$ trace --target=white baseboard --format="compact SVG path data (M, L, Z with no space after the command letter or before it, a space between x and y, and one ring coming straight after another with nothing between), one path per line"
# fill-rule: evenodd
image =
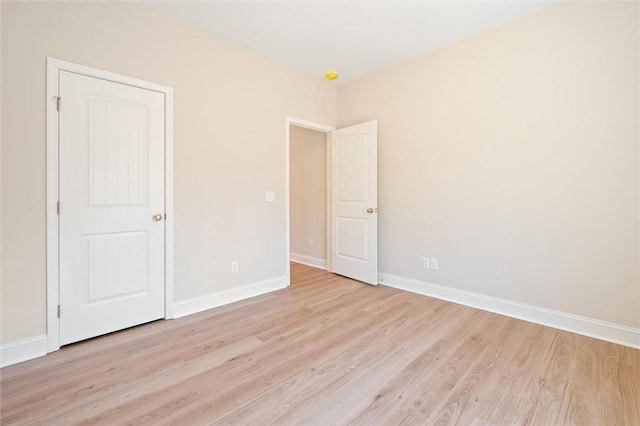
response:
M0 345L0 367L4 367L42 356L47 354L47 335L40 335L6 344Z
M173 308L173 318L178 318L245 299L260 295L287 287L288 284L286 276L275 278L247 285L237 288L226 290L174 303Z
M322 259L306 255L295 253L290 253L290 260L294 262L322 269L327 269L327 263L326 259Z
M397 276L391 274L379 273L379 283L391 287L484 310L567 331L627 346L640 349L640 329L612 323L508 300ZM174 319L288 287L287 280L284 276L240 287L174 303ZM18 341L0 345L0 368L42 356L47 355L47 335L40 335ZM321 267L310 263L300 262L314 266ZM291 261L296 261L291 254Z
M384 273L379 273L379 283L391 287L488 311L590 337L640 349L640 329L567 313L467 291L406 278Z

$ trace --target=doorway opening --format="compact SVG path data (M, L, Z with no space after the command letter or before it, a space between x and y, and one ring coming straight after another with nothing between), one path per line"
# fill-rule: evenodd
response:
M286 240L287 246L286 261L287 279L290 285L290 261L300 263L330 271L330 223L328 214L330 203L329 193L330 189L329 178L330 157L329 132L333 130L332 127L287 117L286 124L286 136L287 168L286 203L287 215Z
M292 125L290 129L290 183L289 187L290 205L290 260L295 262L326 269L327 254L326 245L327 237L326 233L327 225L327 137L326 133Z

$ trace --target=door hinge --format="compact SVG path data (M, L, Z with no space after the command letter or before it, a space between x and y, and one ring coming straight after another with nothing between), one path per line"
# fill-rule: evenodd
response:
M59 305L57 305L57 317L60 318L61 316L61 306Z
M56 108L58 112L61 111L61 97L56 97Z
M60 213L60 203L58 200L56 206L56 211L59 216Z

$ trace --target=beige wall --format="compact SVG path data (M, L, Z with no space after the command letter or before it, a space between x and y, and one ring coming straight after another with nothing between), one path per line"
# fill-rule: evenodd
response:
M285 237L285 118L291 116L333 125L336 119L336 91L333 85L307 76L275 63L261 56L169 21L127 3L22 2L10 3L2 2L2 102L3 106L2 151L2 335L1 342L5 343L45 333L46 294L45 289L45 74L46 55L143 79L173 87L175 99L175 301L181 300L285 275L286 256ZM265 190L276 191L276 203L264 203ZM240 261L240 273L230 275L231 260Z
M640 327L638 146L639 140L639 58L638 3L582 2L564 4L339 87L339 126L377 118L379 125L379 193L380 271L634 327ZM430 272L421 268L422 256L439 258L439 272Z
M291 125L290 130L290 236L291 252L326 260L326 248L327 176L327 148L326 133L307 129ZM315 246L309 247L309 239L313 240Z

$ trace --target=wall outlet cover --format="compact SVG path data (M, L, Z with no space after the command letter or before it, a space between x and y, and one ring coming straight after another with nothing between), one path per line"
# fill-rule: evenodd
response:
M431 258L430 261L431 270L433 270L437 271L439 267L439 263L437 258Z
M275 192L273 191L266 191L265 194L265 201L268 202L274 202L275 200Z
M424 257L423 256L423 261L422 265L424 269L430 270L431 268L431 262L430 258Z

